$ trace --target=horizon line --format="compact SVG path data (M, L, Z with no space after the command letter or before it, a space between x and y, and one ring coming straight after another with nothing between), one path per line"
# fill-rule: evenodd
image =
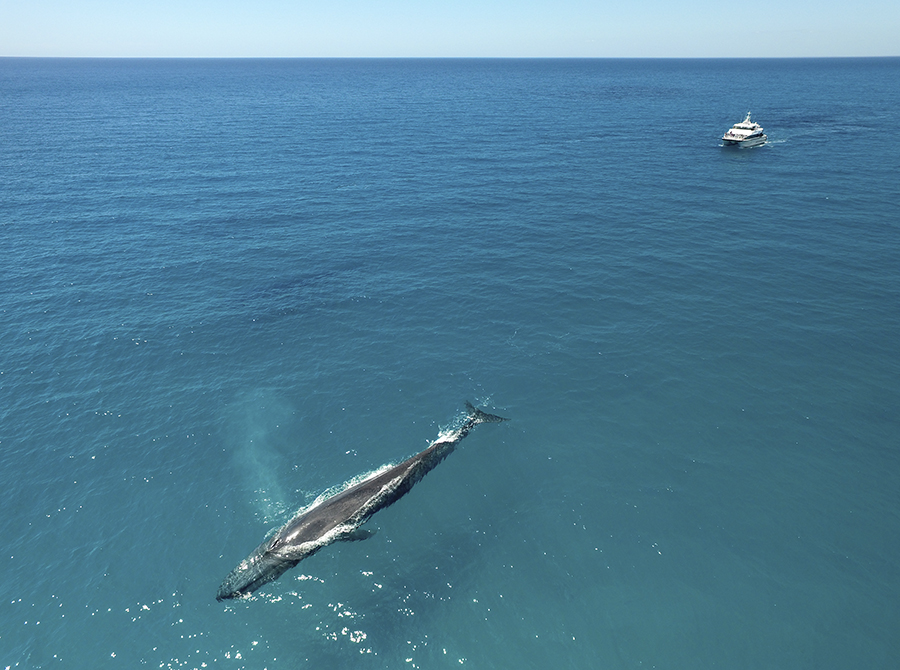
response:
M0 54L0 59L106 60L829 60L898 59L900 55L810 56L108 56L10 55Z

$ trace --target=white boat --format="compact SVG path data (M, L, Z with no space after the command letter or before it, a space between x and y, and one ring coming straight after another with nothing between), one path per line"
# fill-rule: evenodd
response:
M751 147L765 144L767 137L763 132L763 128L758 123L752 122L750 112L748 112L746 118L741 122L735 124L723 135L722 140L725 146Z

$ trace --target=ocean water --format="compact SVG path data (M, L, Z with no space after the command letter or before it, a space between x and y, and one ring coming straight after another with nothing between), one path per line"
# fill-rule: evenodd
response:
M889 668L900 658L900 155L893 140L900 101L900 59L790 60L0 60L0 668ZM512 421L479 427L405 498L373 517L374 538L329 546L246 601L216 603L218 584L265 536L324 491L419 451L462 414L467 399ZM766 129L770 143L748 151L722 148L718 137L749 110Z

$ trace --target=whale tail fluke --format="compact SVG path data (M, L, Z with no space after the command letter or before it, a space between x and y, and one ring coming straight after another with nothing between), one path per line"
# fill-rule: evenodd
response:
M469 415L469 418L473 420L475 424L486 423L491 423L507 421L507 418L502 417L484 412L475 407L467 401L466 403L466 408Z

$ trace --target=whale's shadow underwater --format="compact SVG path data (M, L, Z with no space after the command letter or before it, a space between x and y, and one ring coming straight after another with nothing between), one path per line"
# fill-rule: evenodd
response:
M397 501L454 450L457 444L478 424L500 422L506 419L482 411L467 403L467 418L459 428L440 435L428 448L397 465L376 473L357 484L302 511L261 544L228 575L220 586L217 595L219 601L246 596L268 583L277 579L285 572L329 544L338 541L363 539L369 534L359 528L374 514Z

